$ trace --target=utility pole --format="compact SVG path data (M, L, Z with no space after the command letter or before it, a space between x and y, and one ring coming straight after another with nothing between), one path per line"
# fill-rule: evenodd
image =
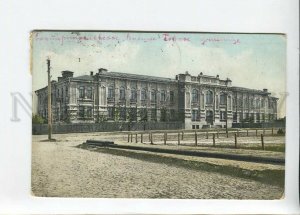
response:
M48 70L47 68L48 78L48 140L51 141L52 127L52 121L51 104L51 84L50 67L50 60L48 57L47 62L47 66Z
M225 112L226 122L226 126L225 124L226 128L226 136L228 139L228 81L227 79L225 83L226 85L226 108Z

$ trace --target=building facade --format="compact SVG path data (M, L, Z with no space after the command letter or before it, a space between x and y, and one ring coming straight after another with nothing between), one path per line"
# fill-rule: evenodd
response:
M82 123L99 123L105 121L153 121L162 122L177 121L184 122L186 129L196 129L215 126L222 127L226 126L231 127L232 123L249 122L268 122L277 119L277 98L271 96L267 89L259 90L249 89L232 86L232 81L229 79L222 80L218 76L208 76L201 73L197 76L192 76L188 72L176 75L175 79L124 73L110 72L105 69L99 69L97 73L90 72L89 75L74 77L72 71L62 71L62 77L58 77L58 81L52 81L51 96L53 122ZM48 112L47 109L47 87L35 91L38 98L37 110L39 115L47 119Z

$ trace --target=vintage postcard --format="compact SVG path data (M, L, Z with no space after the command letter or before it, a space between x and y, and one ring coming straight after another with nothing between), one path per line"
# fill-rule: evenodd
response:
M252 34L184 32L90 31L33 31L31 35L31 60L33 81L32 150L32 174L31 189L33 195L44 197L140 198L174 199L284 199L285 163L285 136L286 36L282 34Z

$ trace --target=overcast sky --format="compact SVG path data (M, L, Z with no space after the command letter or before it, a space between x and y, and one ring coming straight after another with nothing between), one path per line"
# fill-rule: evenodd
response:
M97 72L98 68L105 68L109 71L150 75L164 77L175 78L175 75L187 71L192 75L197 75L201 73L214 76L219 75L221 79L230 78L233 86L237 86L258 89L266 88L275 96L279 98L278 112L280 117L285 116L286 50L286 39L285 35L267 34L222 34L200 33L164 33L106 32L35 32L32 36L32 59L33 91L46 86L47 82L47 72L46 58L51 57L52 79L56 80L63 70L73 71L75 76L87 74L91 71ZM34 98L33 105L36 106Z

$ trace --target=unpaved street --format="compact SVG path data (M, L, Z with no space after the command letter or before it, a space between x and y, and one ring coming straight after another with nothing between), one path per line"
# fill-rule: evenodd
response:
M74 133L67 136L62 135L60 139L66 138L73 141L43 142L39 141L46 138L46 136L33 136L32 161L32 194L37 196L74 197L120 198L187 198L206 199L211 198L224 199L270 199L281 198L283 193L283 189L277 186L264 184L257 181L239 178L217 173L179 167L166 164L136 159L129 157L113 155L108 153L86 150L74 147L82 140L76 140Z

